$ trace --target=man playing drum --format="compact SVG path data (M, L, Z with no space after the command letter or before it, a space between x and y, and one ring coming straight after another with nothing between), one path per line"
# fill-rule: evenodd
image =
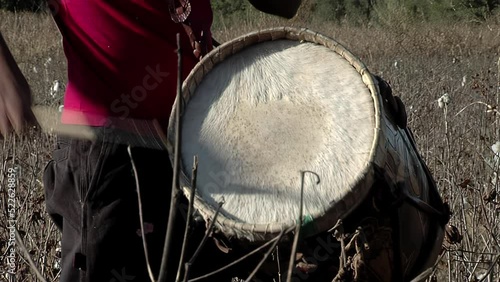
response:
M137 129L131 128L126 121L157 121L162 128L166 128L176 94L177 80L176 34L180 34L184 79L203 55L212 48L210 28L212 21L212 13L209 0L139 0L121 1L84 0L50 0L49 4L56 24L62 35L68 68L68 79L61 122L79 128L92 128L100 138L89 140L59 135L51 160L45 168L44 177L47 210L62 233L62 266L61 281L149 281L141 235L135 179L126 143L116 139L116 129L134 133ZM172 170L167 151L145 146L132 148L131 153L135 162L141 191L144 227L149 251L149 260L156 278L159 271L168 215ZM27 123L36 123L31 107L30 88L0 34L0 136L5 136L13 130L21 132ZM301 0L249 0L255 7L264 12L288 18L294 17ZM175 227L173 253L178 255L183 235L184 219L179 215ZM168 281L173 281L177 268L177 259L170 259ZM200 257L200 269L213 262ZM203 235L203 229L196 232Z

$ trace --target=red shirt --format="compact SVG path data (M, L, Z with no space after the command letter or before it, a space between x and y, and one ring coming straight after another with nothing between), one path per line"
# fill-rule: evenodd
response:
M50 4L55 20L63 37L63 45L67 60L68 74L68 82L64 100L64 109L62 115L62 122L68 124L81 124L95 126L104 125L110 118L157 119L164 123L168 121L176 94L177 80L177 51L176 34L181 34L181 47L183 51L183 80L198 61L193 54L190 42L182 25L171 20L167 0L51 0ZM191 0L192 11L190 16L197 25L203 25L209 28L212 22L212 13L209 0Z

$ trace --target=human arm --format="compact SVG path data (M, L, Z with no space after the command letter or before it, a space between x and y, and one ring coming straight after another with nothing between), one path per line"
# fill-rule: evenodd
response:
M5 136L14 130L17 132L21 132L26 123L36 124L36 120L31 109L32 99L30 88L25 78L14 59L0 31L0 137Z
M250 3L257 9L261 11L266 13L275 15L290 19L294 17L298 10L301 4L302 0L249 0Z

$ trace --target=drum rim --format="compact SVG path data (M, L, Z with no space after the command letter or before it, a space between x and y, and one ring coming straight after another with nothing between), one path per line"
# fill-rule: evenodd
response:
M335 52L348 62L360 75L363 82L369 90L373 100L375 117L374 136L367 163L362 173L351 190L346 193L343 199L334 204L330 204L324 213L311 215L316 219L312 222L305 222L303 228L304 236L313 235L331 228L336 222L350 214L366 197L370 191L364 187L363 180L373 175L373 170L370 163L375 157L380 140L381 106L378 83L365 64L338 41L321 33L313 31L307 28L298 28L284 26L258 30L235 38L222 44L207 54L191 71L184 81L182 87L182 97L184 101L180 106L181 110L180 116L182 120L184 108L194 94L197 87L205 76L218 64L224 61L228 57L251 45L264 42L285 39L314 43L326 47ZM252 241L270 239L280 232L296 225L299 220L291 220L287 222L259 224L238 222L219 213L216 220L215 224L224 234L234 236ZM169 121L167 136L167 148L172 165L174 163L175 131L177 106L178 102L176 98L172 109ZM202 197L196 191L194 207L206 221L211 221L215 216L216 208L206 203ZM182 168L182 158L179 158L179 184L185 196L189 198L192 191L190 181ZM319 222L318 218L323 218ZM308 227L304 228L307 223Z

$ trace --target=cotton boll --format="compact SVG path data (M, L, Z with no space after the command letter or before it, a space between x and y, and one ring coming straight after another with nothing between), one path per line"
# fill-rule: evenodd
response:
M438 103L439 108L443 108L444 106L449 104L450 102L450 98L448 93L443 94L437 101Z
M54 98L55 98L59 91L60 87L60 82L57 80L56 79L53 83L53 84L50 90L50 96Z
M500 141L498 141L492 145L491 148L494 153L497 154L500 152Z

